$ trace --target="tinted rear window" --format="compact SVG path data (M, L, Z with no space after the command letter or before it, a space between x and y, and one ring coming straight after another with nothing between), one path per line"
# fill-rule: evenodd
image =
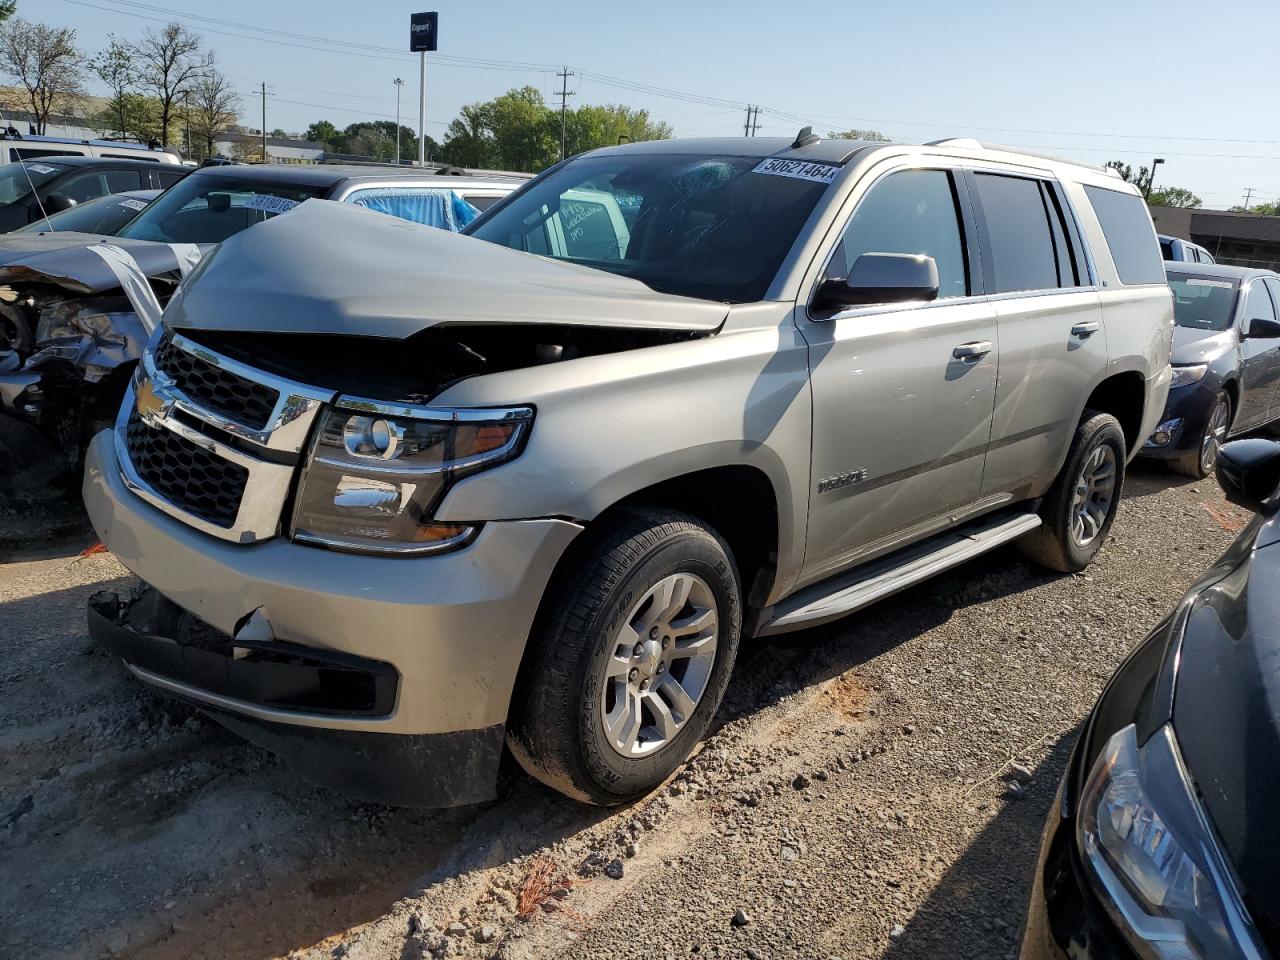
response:
M1124 284L1165 283L1165 275L1159 246L1156 242L1150 217L1143 199L1137 195L1086 185L1085 192L1099 220L1120 280Z
M990 242L990 256L994 275L990 292L1006 292L1055 288L1060 286L1054 239L1039 182L1032 179L996 175L978 174L976 178Z

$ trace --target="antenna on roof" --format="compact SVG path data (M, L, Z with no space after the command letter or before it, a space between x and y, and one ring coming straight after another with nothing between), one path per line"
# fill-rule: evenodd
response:
M807 125L801 129L792 144L792 148L799 148L811 145L820 142L821 138L813 132L813 127Z

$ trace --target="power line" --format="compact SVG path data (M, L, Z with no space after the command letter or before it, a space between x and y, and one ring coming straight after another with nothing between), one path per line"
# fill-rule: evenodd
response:
M558 93L560 100L560 160L564 160L566 156L566 107L567 97L575 93L567 89L568 78L576 75L565 66L555 74L561 81L561 87Z

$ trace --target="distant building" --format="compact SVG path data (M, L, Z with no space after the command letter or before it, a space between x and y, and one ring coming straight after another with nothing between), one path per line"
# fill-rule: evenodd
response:
M266 141L267 161L275 163L318 163L323 157L326 148L324 144L299 139L268 137ZM260 149L262 141L260 132L237 127L237 132L225 134L214 139L214 153L228 157L237 157L247 149L256 152Z
M1246 213L1155 206L1149 208L1158 233L1189 240L1206 248L1219 263L1280 270L1280 216L1262 216Z

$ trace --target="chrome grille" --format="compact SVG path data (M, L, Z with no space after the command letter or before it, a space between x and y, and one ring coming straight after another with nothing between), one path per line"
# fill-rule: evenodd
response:
M249 469L213 455L191 441L166 428L150 426L142 421L135 408L131 413L126 426L126 448L131 462L139 477L163 498L185 512L222 528L229 529L234 525L249 476Z
M159 335L143 356L116 422L115 445L122 480L135 494L158 509L207 534L238 543L255 543L278 534L292 479L318 412L334 394L254 368L195 343L175 331ZM264 418L266 398L273 398Z
M182 393L206 409L256 430L261 430L269 424L279 397L278 391L208 362L191 352L178 348L168 336L157 345L154 355L154 364L159 372L170 379Z

